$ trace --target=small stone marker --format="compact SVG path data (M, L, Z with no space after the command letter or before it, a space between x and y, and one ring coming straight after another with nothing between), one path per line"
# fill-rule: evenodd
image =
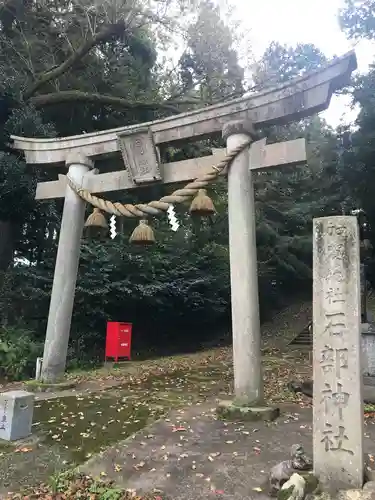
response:
M0 393L0 439L8 441L13 441L27 437L31 434L31 429L33 416L34 402L34 394L23 391L8 391L10 392Z
M361 324L359 236L357 219L353 216L338 216L314 219L313 240L313 346L314 358L313 367L314 371L313 424L314 472L324 486L331 490L362 487L364 475L363 440L363 406L361 368L361 347L360 328Z

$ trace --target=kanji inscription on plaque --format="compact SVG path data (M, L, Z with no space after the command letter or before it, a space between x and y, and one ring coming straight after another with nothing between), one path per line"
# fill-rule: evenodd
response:
M129 172L133 182L137 184L150 183L162 180L160 170L159 154L153 140L152 132L148 129L138 129L135 131L123 133L118 135L118 139L123 158L125 165Z

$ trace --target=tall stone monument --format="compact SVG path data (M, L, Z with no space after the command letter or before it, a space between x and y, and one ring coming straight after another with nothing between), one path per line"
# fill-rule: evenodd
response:
M361 357L361 312L360 289L360 251L358 226L356 216L338 216L315 219L313 231L313 323L314 335L313 340L314 368L313 426L314 471L324 485L332 489L362 487L364 475L363 440L363 407Z

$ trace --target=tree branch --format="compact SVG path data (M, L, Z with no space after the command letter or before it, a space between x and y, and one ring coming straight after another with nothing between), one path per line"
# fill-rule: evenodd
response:
M25 91L23 96L25 100L29 100L36 92L40 87L52 80L57 78L63 74L75 64L81 60L85 55L89 53L91 49L100 43L108 40L117 33L125 31L125 24L123 20L119 22L108 26L100 31L94 36L87 40L70 56L61 64L41 74L35 82Z
M174 113L181 113L181 110L176 106L181 105L193 105L200 104L195 101L169 101L162 103L130 102L125 98L95 93L84 92L77 90L68 90L64 91L38 95L30 98L30 101L37 109L45 106L65 103L70 102L81 102L113 106L115 107L127 109L161 109L170 111Z

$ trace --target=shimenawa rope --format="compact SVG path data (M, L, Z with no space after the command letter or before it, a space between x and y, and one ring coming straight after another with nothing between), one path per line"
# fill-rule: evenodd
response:
M134 218L146 218L150 216L156 216L166 212L171 204L182 203L188 201L196 195L198 191L216 180L220 174L227 166L229 167L234 158L246 148L251 143L251 139L238 146L230 152L226 154L226 157L217 165L212 167L212 171L187 184L184 188L176 190L171 194L163 197L158 200L152 201L147 204L123 204L119 202L114 202L95 196L88 190L80 187L67 175L67 183L81 198L95 207L110 214Z

